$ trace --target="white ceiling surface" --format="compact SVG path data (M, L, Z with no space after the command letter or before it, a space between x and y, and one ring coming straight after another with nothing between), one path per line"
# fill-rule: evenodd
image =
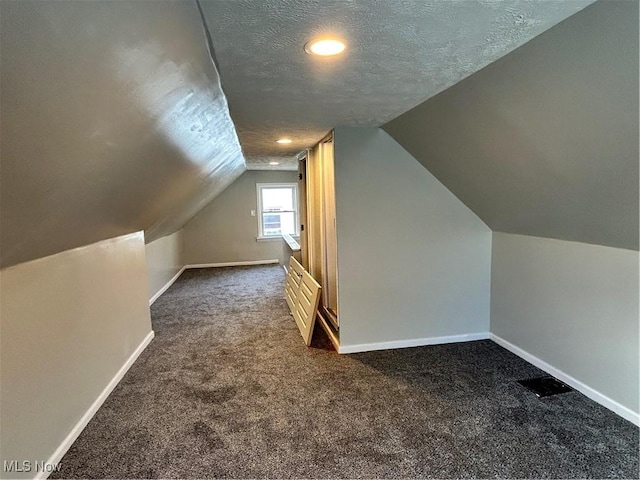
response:
M290 162L296 153L316 143L334 126L380 126L489 64L590 4L593 0L315 0L201 0L211 35L224 88L249 169L269 164L261 158L288 156ZM344 39L347 45L346 53L337 57L319 58L305 54L302 47L309 39L329 33ZM277 145L274 140L286 136L294 141L288 145Z
M246 166L247 170L283 170L298 171L298 160L297 156L280 157L274 156L268 157L253 157L245 159ZM278 165L269 165L275 161Z

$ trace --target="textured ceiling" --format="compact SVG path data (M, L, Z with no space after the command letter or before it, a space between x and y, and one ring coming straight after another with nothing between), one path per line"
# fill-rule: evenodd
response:
M275 170L298 171L298 159L296 155L291 157L253 157L246 160L246 164L247 170ZM269 165L274 162L279 165Z
M233 0L201 0L230 108L246 158L250 164L254 157L291 156L318 141L334 126L380 126L487 65L588 5L592 0L554 0L550 1L510 0L350 0ZM333 34L346 40L347 50L343 56L321 59L304 54L303 46L308 40L322 34ZM274 142L283 135L295 141L282 147Z

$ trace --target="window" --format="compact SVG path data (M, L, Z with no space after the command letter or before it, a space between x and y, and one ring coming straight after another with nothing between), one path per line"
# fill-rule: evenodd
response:
M260 183L257 186L257 195L259 218L259 230L258 239L277 238L284 234L298 235L298 206L297 183L270 184Z

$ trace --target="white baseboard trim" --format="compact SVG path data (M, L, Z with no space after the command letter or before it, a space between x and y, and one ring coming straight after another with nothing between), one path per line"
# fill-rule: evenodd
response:
M153 295L149 301L149 307L174 283L186 269L203 268L210 268L223 267L238 266L261 265L280 263L278 259L268 259L270 260L247 261L201 264L192 264L183 266L176 274L173 278L168 281L158 292Z
M154 331L151 331L142 341L107 385L66 437L48 460L46 463L50 465L59 463L62 458L107 398L139 356L149 344L154 337ZM38 472L34 478L35 480L45 479L49 476L51 472Z
M530 363L574 388L586 396L622 417L640 427L640 414L635 412L571 376L530 353L494 334L490 333L490 339L501 346Z
M485 340L489 338L489 332L476 333L447 336L421 338L395 341L384 342L364 344L346 345L339 344L338 353L343 354L354 353L378 350L382 350L404 348L431 345Z
M278 259L270 259L268 260L244 261L217 263L198 264L194 264L186 265L184 269L203 268L215 268L220 267L243 266L259 265L276 264L280 263Z
M179 278L179 276L184 272L185 268L184 265L176 274L173 278L168 281L157 293L153 295L149 301L149 307Z

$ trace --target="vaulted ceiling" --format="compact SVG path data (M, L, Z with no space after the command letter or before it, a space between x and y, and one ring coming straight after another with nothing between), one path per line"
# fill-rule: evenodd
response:
M202 1L232 115L249 164L268 158L290 155L320 140L333 126L381 126L494 230L638 250L638 2L480 1L403 0L399 1L279 0L257 3L247 0L230 2ZM307 55L302 48L309 39L329 34L346 40L346 54L324 59ZM294 140L289 146L277 145L275 139L285 136Z
M1 101L0 228L1 266L8 266L144 228L147 241L174 232L245 170L244 159L210 53L202 21L196 2L172 1L59 1L51 2L22 0L1 2Z
M555 98L543 86L528 85L535 72L525 56L499 74L482 77L497 64L468 77L588 6L593 0L551 1L333 0L216 0L53 2L23 0L0 2L1 69L0 266L5 267L143 228L147 242L177 230L248 167L295 169L295 153L313 145L334 126L383 126L493 228L632 248L631 231L638 224L627 221L634 208L614 209L620 203L637 203L637 171L622 169L635 152L619 150L618 141L630 146L628 129L596 92L620 92L619 104L638 97L628 97L626 83L590 83L595 105L588 113L602 108L602 123L611 122L610 135L591 138L577 127L568 130L571 145L584 141L583 149L571 149L557 137L547 146L546 135L585 113L584 108L548 112L558 117L545 128L546 117L535 104L538 95L552 106ZM532 54L549 77L565 75L554 70L573 69L572 48L587 58L585 47L554 37ZM594 218L615 217L614 223L589 222L583 214L570 231L616 227L627 220L620 237L558 234L560 222L578 210L581 206L597 214ZM327 32L342 37L348 44L346 54L330 59L314 59L302 51L305 41ZM546 226L537 217L547 215L560 198L574 206ZM599 177L609 186L600 190L595 170L581 169L580 165L596 165L597 158L613 167L612 174ZM528 179L514 165L529 166L535 177L518 204L512 195ZM549 185L563 189L573 175L576 179L568 197L550 195ZM600 37L600 28L615 32L617 26L593 20L591 35ZM514 110L524 94L532 97L524 103L524 116ZM522 211L541 202L544 206L523 217ZM283 147L274 141L284 135L294 140ZM471 127L498 119L483 131ZM505 214L504 202L514 202L514 208ZM561 92L571 98L570 82ZM454 134L457 125L466 126L459 136ZM636 29L635 62L637 76L637 12ZM610 75L605 67L592 75Z

